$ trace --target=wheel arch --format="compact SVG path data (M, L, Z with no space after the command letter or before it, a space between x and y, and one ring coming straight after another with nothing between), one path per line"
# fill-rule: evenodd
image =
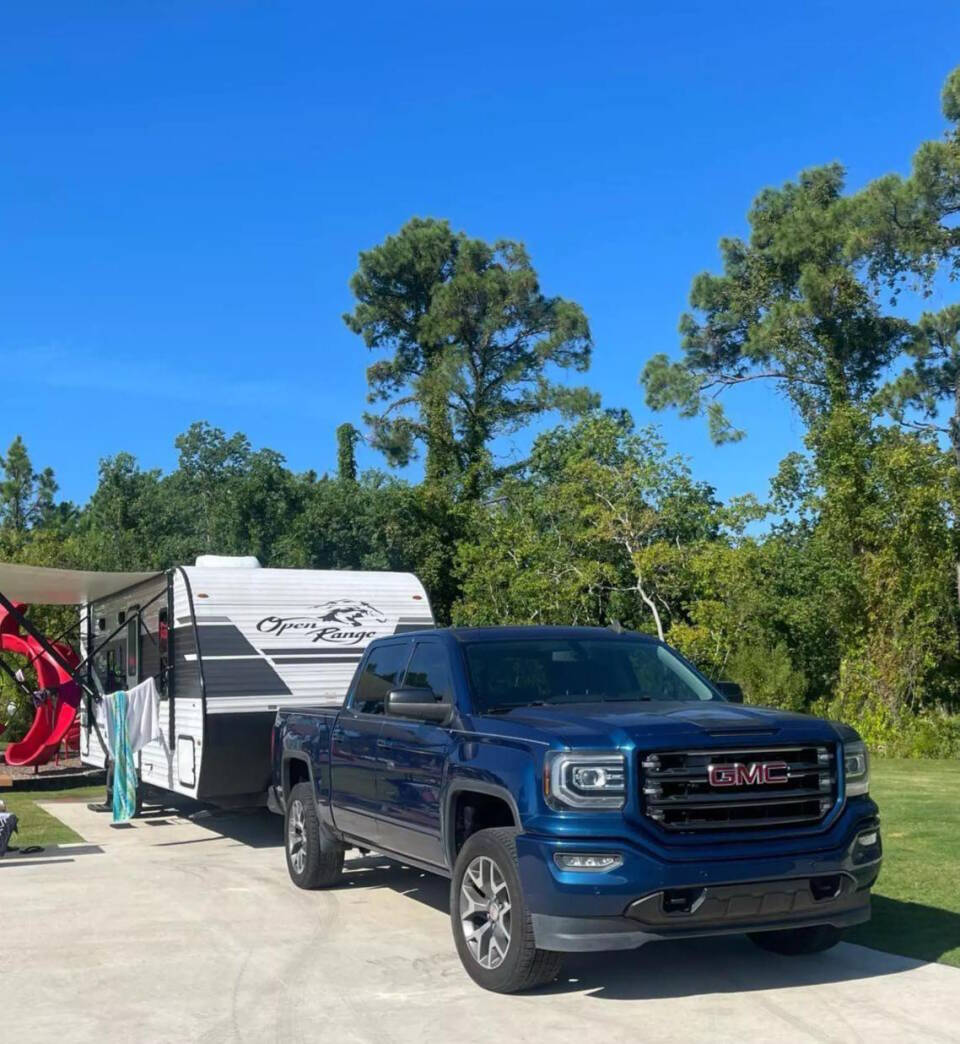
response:
M281 780L283 800L286 808L287 800L294 786L302 782L309 782L316 804L316 791L312 765L309 758L305 754L297 752L284 753L281 764Z
M443 837L444 853L451 873L455 865L460 845L458 845L457 813L462 796L474 794L486 799L495 799L502 803L509 811L512 826L522 831L523 827L518 805L512 793L504 785L469 779L460 779L452 782L448 788L445 798L443 821Z

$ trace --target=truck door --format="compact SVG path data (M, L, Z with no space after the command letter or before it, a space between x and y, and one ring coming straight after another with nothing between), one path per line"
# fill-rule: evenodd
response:
M408 638L375 646L369 653L346 706L339 715L331 737L331 782L333 819L338 829L361 840L379 843L381 811L378 793L378 776L383 766L377 744L384 721L385 698L388 692L399 685L413 643Z
M391 714L385 716L378 743L383 766L380 776L382 807L381 844L392 851L439 866L445 865L442 842L441 819L441 792L445 767L453 740L449 728L431 723L404 719ZM448 652L443 643L435 639L423 639L417 641L405 673L402 685L432 689L434 693L454 699L453 684Z

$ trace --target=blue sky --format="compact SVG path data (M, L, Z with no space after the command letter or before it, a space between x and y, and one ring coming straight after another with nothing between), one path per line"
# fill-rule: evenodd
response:
M95 486L98 459L121 450L133 451L144 467L173 467L175 435L200 418L282 452L295 470L334 466L334 427L363 413L367 351L342 323L357 255L416 215L443 216L475 237L520 239L527 245L546 291L578 300L590 316L596 347L589 380L611 405L660 423L671 445L725 496L751 491L763 494L781 456L800 445L803 430L770 390L753 385L727 400L731 418L750 432L744 443L715 449L700 422L647 412L636 378L647 355L677 349L676 325L694 273L717 264L718 237L743 232L748 204L758 190L823 161L842 160L854 187L890 169L905 170L916 144L943 131L938 95L945 75L960 59L960 13L953 2L901 3L536 3L354 4L201 0L76 4L41 1L8 9L0 45L3 148L0 163L0 358L4 376L0 444L22 433L37 466L53 465L65 496L84 501ZM361 464L379 465L379 456L363 449ZM499 449L522 453L523 437Z

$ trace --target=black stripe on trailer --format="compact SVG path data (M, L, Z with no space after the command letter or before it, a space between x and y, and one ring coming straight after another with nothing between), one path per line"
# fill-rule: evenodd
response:
M210 625L206 620L198 626L204 656L224 656L257 655L257 651L235 625Z
M257 657L232 659L203 659L203 674L205 678L205 691L208 698L259 696L269 697L291 695L291 691L266 659Z

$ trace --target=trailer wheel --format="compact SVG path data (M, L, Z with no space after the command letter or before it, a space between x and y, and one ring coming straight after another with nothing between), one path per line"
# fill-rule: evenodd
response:
M286 804L285 821L285 848L288 871L292 881L300 888L313 889L328 887L336 883L341 877L344 857L344 848L339 842L332 838L320 822L317 815L314 795L311 783L299 783L292 790Z

